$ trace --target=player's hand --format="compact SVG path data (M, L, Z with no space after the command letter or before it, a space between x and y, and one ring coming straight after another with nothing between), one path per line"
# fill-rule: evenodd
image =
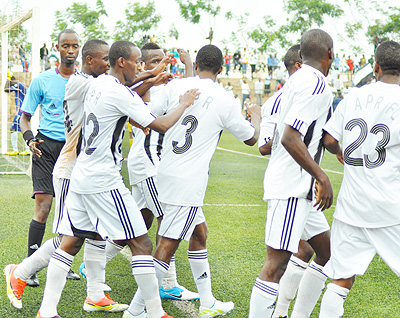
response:
M187 52L187 51L181 48L178 48L177 51L179 55L179 57L181 61L184 65L190 65L188 64L192 63L190 56Z
M44 140L38 139L34 139L30 141L29 142L28 146L29 146L31 152L35 155L40 158L42 154L41 150L37 148L37 145L44 142Z
M184 95L181 95L179 99L180 103L180 105L184 105L187 107L189 107L194 101L199 94L200 96L200 92L198 92L198 89L191 89L187 91L186 91Z
M316 181L315 184L315 200L316 202L313 207L318 206L317 210L319 210L323 211L327 209L332 205L333 201L333 192L331 184L328 177L327 176L323 179L325 180Z
M341 154L337 154L336 156L338 161L343 165L344 165L344 160L342 152Z
M154 77L155 76L156 76L165 70L167 66L171 61L171 57L170 54L167 54L162 60L155 68L151 70Z
M129 122L131 125L141 129L144 133L146 135L148 135L150 130L150 128L146 127L144 127L139 124L135 121L133 119L129 118Z
M261 120L261 107L257 105L253 104L249 105L248 102L245 102L245 105L247 112L249 120L251 121L251 117L254 116L258 116Z
M154 86L160 85L163 84L167 84L172 78L173 80L173 74L167 72L163 72L159 74L154 78Z

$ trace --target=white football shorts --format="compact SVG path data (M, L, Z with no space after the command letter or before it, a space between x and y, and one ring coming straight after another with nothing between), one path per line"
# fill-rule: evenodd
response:
M133 198L138 206L140 210L147 208L151 211L156 218L163 216L163 212L161 204L158 199L158 193L157 188L156 177L150 177L136 184L132 185L132 194Z
M265 235L265 244L268 246L278 250L285 250L297 254L299 242L301 238L310 212L312 208L312 204L311 201L304 198L290 198L286 200L277 200L279 199L268 200L268 205Z
M205 217L201 207L181 206L171 205L167 204L163 204L164 216L160 226L159 233L160 236L172 239L181 240L185 240L189 241L192 234L196 226L204 222L205 222Z
M147 229L141 213L127 188L121 188L99 193L89 194L80 194L70 191L67 196L65 205L63 221L59 230L60 234L71 235L68 225L72 230L74 235L77 236L93 238L92 235L85 235L85 232L91 233L97 233L104 239L108 238L112 240L123 240L132 239L143 235L147 233Z
M344 279L349 278L355 275L363 275L376 254L378 254L393 271L398 276L400 276L400 255L398 251L400 250L400 225L378 228L362 228L353 226L335 219L332 224L331 235L331 257L324 269L324 273L329 277L333 279Z
M63 213L65 201L68 192L70 181L70 179L61 178L57 178L53 176L53 185L55 197L55 212L53 222L53 233L58 233L62 218L63 218Z
M315 208L317 207L312 207L312 209L309 214L305 226L304 230L302 234L301 239L307 241L317 235L330 230L330 227L328 222L323 212L324 211L319 211Z

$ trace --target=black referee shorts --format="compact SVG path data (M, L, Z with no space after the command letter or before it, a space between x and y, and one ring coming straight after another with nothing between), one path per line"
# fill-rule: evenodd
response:
M59 155L61 150L65 143L64 141L57 141L49 138L45 136L39 132L36 136L36 138L44 140L44 142L37 145L37 148L41 150L42 154L40 158L33 154L32 155L32 170L33 192L32 198L34 199L36 194L50 194L54 196L54 192L52 178L52 174L55 163Z

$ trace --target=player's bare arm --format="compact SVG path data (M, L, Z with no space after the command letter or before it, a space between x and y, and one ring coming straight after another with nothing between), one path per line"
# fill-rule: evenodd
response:
M163 72L154 77L149 78L145 80L144 80L142 84L138 86L133 88L132 90L138 93L139 96L143 97L148 91L151 87L163 84L167 84L173 77L174 76L170 73L166 72Z
M30 124L31 116L25 113L23 113L21 117L20 124L22 134L23 132L23 137L25 141L29 147L32 153L39 157L42 155L41 151L36 147L38 144L44 142L44 141L40 139L36 139L32 133Z
M133 84L134 84L149 78L155 77L161 73L165 71L166 67L170 62L171 60L170 56L165 56L157 66L151 70L149 70L139 73L135 79Z
M319 166L311 157L306 146L302 140L300 132L290 126L286 125L285 131L284 131L281 142L284 147L297 163L313 177L318 181L319 187L318 191L319 195L314 206L318 206L318 210L322 211L329 208L333 202L333 192L332 187L330 181L328 177Z
M198 89L192 89L187 91L186 91L184 95L180 97L180 101L179 106L172 111L168 114L156 118L148 127L159 132L164 133L172 126L176 123L183 113L185 109L191 105L199 94Z
M245 102L247 109L248 115L249 115L251 119L251 123L255 130L254 134L252 138L245 141L243 142L247 145L252 146L258 141L260 131L261 115L261 107L257 105L249 105Z
M193 64L190 56L187 52L187 51L181 48L178 48L177 51L179 55L179 57L181 61L185 66L185 77L189 77L193 76Z
M343 153L342 148L339 142L328 133L325 132L323 139L323 144L326 149L337 157L338 161L344 164Z

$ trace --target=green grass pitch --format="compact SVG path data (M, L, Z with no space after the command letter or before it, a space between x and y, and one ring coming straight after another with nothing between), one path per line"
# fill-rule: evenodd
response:
M268 159L259 155L257 147L249 147L235 140L231 134L224 132L214 155L210 168L208 189L206 194L204 210L209 228L208 249L214 295L219 299L225 301L234 301L236 307L229 317L234 318L243 318L248 316L249 299L252 287L265 259L264 231L267 205L262 200L263 189L262 182ZM34 211L34 201L30 198L32 187L30 178L26 176L0 175L0 269L11 263L18 263L26 256L28 227ZM376 257L365 275L358 278L345 303L345 317L358 318L363 317L398 317L400 310L398 279L381 259ZM130 263L121 255L119 255L107 265L106 281L114 290L109 294L116 300L122 303L129 303L136 289L136 284L131 273ZM1 278L0 307L0 318L17 318L34 317L40 305L45 283L46 269L39 273L41 286L37 288L26 287L23 297L23 310L18 310L11 306L6 295L5 278ZM65 318L94 317L122 317L121 313L85 313L82 308L86 293L85 279L79 281L67 281L58 309L61 316ZM180 283L190 289L196 290L187 258L187 243L183 241L176 255L178 278ZM340 185L342 168L334 156L325 153L322 168L340 173L327 172L331 180L335 194L335 204ZM196 317L172 301L163 301L164 309L173 317ZM75 258L72 268L77 272L82 259L82 251ZM52 237L51 228L52 216L49 220L44 240ZM325 213L330 223L332 219L333 207ZM318 303L311 317L318 317L319 307ZM155 226L150 231L150 238L155 239ZM187 307L198 308L199 304L197 300ZM128 142L124 139L124 152L126 158ZM125 163L122 174L128 180ZM236 151L230 153L224 149Z

